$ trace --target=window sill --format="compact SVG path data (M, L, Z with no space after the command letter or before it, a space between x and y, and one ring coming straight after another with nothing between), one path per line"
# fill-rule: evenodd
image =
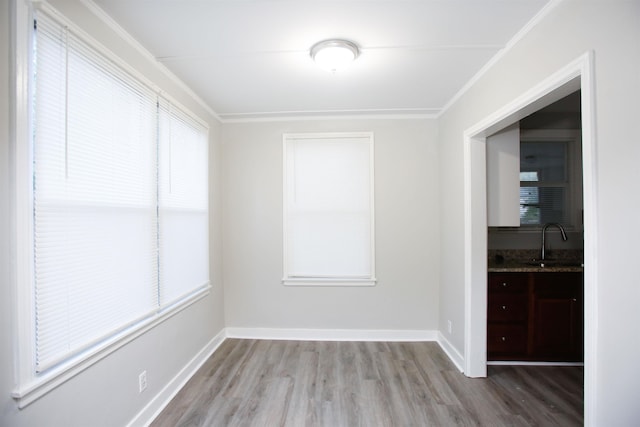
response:
M351 278L283 278L282 281L283 285L288 286L319 287L371 287L376 285L378 279L372 278L355 279Z
M211 284L207 285L197 290L180 301L163 309L153 316L139 322L102 344L84 352L43 374L35 376L28 382L20 385L13 391L12 396L18 403L18 408L22 409L96 363L171 317L210 294Z

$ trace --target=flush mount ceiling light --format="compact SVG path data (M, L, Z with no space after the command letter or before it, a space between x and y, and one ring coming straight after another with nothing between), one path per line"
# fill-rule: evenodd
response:
M351 41L338 39L332 39L319 42L313 46L310 51L311 58L320 66L332 72L335 72L355 60L359 54L359 50L357 45Z

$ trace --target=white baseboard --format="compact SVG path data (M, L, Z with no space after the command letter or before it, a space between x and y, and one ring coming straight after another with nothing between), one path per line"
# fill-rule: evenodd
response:
M254 339L325 341L379 341L400 342L423 341L437 341L437 331L423 330L366 330L344 329L289 329L267 328L238 328L230 327L226 329L226 337L231 338Z
M460 353L441 332L437 332L437 341L440 345L443 350L458 369L460 372L464 372L463 365L464 367L464 357Z
M210 340L178 373L129 423L127 427L148 426L168 404L182 388L187 382L224 341L226 337L224 329Z

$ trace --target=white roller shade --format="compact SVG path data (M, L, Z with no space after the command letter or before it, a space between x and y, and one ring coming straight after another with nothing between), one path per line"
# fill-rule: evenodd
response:
M302 279L369 280L374 278L373 233L373 145L371 135L353 136L343 135L303 136L285 135L285 279Z

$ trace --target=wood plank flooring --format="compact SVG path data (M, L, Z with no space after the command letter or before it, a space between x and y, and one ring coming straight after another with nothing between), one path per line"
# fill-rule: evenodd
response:
M227 339L154 421L151 427L203 426L435 426L578 426L583 424L583 370L579 367L490 366L488 379L469 379L459 372L436 343L326 342L252 340Z

